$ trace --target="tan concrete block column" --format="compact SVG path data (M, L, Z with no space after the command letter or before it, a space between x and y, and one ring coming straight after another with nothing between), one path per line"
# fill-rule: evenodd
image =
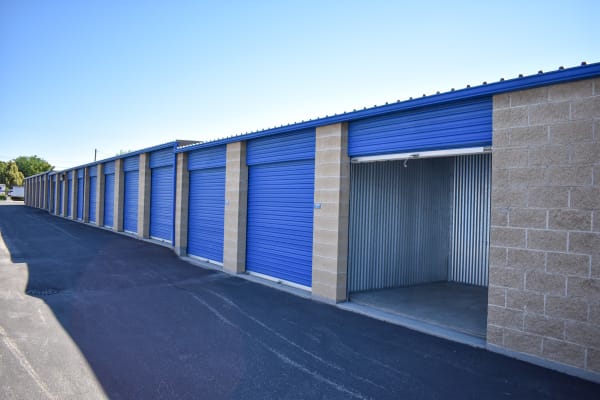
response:
M123 159L116 159L115 162L115 170L114 205L114 211L113 228L115 231L122 232L123 230L124 201L124 180L123 163Z
M90 189L90 182L89 167L84 168L84 192L83 199L84 203L83 208L83 222L88 224L89 220L89 214L90 198L89 194L90 192L89 187Z
M72 198L71 207L71 217L72 221L77 219L76 213L77 215L78 199L78 186L77 181L78 179L77 174L77 170L74 170L70 173L72 173L72 181L71 194Z
M175 238L174 249L177 255L182 256L187 254L188 221L189 199L189 182L188 159L188 153L177 153L176 178L176 197L175 220Z
M138 225L137 229L138 235L143 238L149 238L150 216L151 175L151 171L149 165L150 157L150 153L141 153L139 160L139 175L138 198Z
M346 301L347 279L348 227L349 204L350 166L347 148L347 124L341 123L316 128L315 180L315 206L313 219L312 294L314 298L334 303Z
M226 181L224 231L224 269L229 272L234 273L241 273L245 271L246 242L248 170L246 163L246 142L236 142L227 144L226 155Z
M97 181L96 196L96 220L95 224L100 227L104 225L103 221L104 219L104 191L105 185L104 164L97 164L97 176L96 183Z

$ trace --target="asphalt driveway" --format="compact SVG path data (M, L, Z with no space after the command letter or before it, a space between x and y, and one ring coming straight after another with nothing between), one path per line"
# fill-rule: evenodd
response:
M598 385L485 351L408 330L215 271L205 270L178 259L170 249L59 218L21 205L7 204L0 205L0 231L5 245L0 244L0 384L4 398L33 399L41 398L184 399L442 399L452 398L596 399L600 390Z

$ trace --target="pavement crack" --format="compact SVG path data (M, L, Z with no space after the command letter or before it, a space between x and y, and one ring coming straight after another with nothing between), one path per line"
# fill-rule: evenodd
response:
M338 365L324 359L317 354L301 346L255 317L250 314L228 298L210 289L206 289L206 291L222 300L246 317L283 341L305 354L326 366L341 372L346 373L353 377L353 378L382 389L386 388L368 379L349 372L344 368Z
M244 335L257 342L267 350L273 354L283 362L311 376L317 380L326 384L341 392L346 394L353 398L365 400L369 398L363 395L329 379L315 371L309 369L305 366L291 359L255 336L253 336L225 316L203 299L198 296L193 292L185 288L172 284L174 288L184 291L214 314L219 320L237 330ZM261 323L261 326L264 326L278 335L281 335L265 325ZM227 301L240 311L242 310L234 303ZM329 365L326 361L317 356L318 361L319 360ZM299 346L285 338L286 342ZM313 354L309 352L308 354Z

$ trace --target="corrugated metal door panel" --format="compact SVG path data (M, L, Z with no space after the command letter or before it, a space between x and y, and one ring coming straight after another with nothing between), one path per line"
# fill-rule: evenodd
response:
M90 223L96 223L96 205L97 203L96 198L97 186L96 188L97 182L97 177L94 173L94 175L90 177L89 198L89 202L88 219ZM91 175L91 168L90 173Z
M459 102L446 105L437 105L415 110L404 111L365 119L349 123L349 153L350 157L420 151L492 145L492 99L487 97Z
M115 162L113 161L111 161L104 164L103 173L106 174L111 174L115 173Z
M155 168L159 167L170 166L174 164L174 148L167 148L167 149L156 151L150 153L150 157L149 164L150 168Z
M51 179L51 196L50 209L51 213L54 213L55 211L55 202L56 190L56 175L53 175Z
M67 217L71 217L72 213L71 209L72 205L72 191L73 185L72 172L68 172L67 191Z
M139 170L139 156L132 156L134 157L129 157L124 159L123 162L123 169L125 172Z
M259 273L310 287L312 283L312 236L314 189L314 159L257 165L252 165L249 169L248 192L247 247L247 271ZM277 154L276 159L280 159L282 154Z
M78 177L77 182L77 213L76 217L78 220L82 220L83 218L84 202L84 181L83 177Z
M174 179L172 166L153 168L151 171L151 198L150 233L151 237L171 242L173 229L173 204Z
M63 215L63 191L64 191L63 187L63 182L59 182L59 197L58 206L59 208L58 213L59 215Z
M126 171L124 174L124 215L123 226L124 230L128 232L137 233L137 228L138 198L139 173L136 169L132 171Z
M193 170L211 168L215 168L225 166L226 162L226 146L222 145L196 151L189 152L188 159L188 170L192 171Z
M188 228L188 254L223 263L224 224L225 177L225 167L196 170L190 172Z
M109 174L105 174L105 182L104 203L104 207L103 226L112 228L114 224L114 190L115 176L113 172Z
M265 163L271 163L283 161L287 161L309 159L314 159L315 155L315 129L311 128L305 130L251 140L247 144L247 165L253 165Z
M452 179L451 158L409 160L405 169L402 161L385 162L351 165L350 213L348 263L348 291L352 292L405 286L414 284L447 280L450 238Z
M454 161L454 194L453 217L453 229L449 275L449 280L457 282L481 286L488 286L488 281L490 216L491 166L491 155L487 154L456 157Z
M83 178L84 176L84 169L78 169L77 172L77 177L79 178Z
M97 176L97 166L92 166L90 167L89 168L89 175L90 177L94 177Z

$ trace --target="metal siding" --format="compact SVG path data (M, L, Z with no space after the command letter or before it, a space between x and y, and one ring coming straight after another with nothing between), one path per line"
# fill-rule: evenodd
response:
M77 182L77 186L78 190L77 195L77 213L76 217L78 220L82 220L83 218L84 200L84 181L83 177L78 177Z
M312 234L314 191L314 160L302 160L270 164L256 165L249 167L249 174L247 234L247 270L260 273L310 287L312 282Z
M452 164L449 158L423 160L409 160L406 167L399 161L351 165L351 177L348 270L348 292L397 287L421 283L447 280L449 245L449 237L451 218Z
M139 156L135 156L133 157L124 158L123 161L123 170L126 172L131 171L135 171L139 170Z
M84 176L84 170L85 169L81 168L77 170L77 177L79 178L83 178Z
M53 175L51 178L51 197L50 208L50 212L53 213L55 212L55 201L56 193L55 195L56 183L56 175Z
M71 209L72 205L72 187L73 185L72 172L68 172L67 185L67 217L71 217L72 213Z
M314 159L315 155L315 129L305 129L305 130L252 140L247 142L247 165L253 165L285 161Z
M188 243L187 253L197 256L222 263L223 259L224 227L225 176L225 167L195 170L190 172L189 185Z
M449 271L449 280L473 285L488 286L488 265L490 221L491 161L491 154L466 156L456 157L454 164L454 173L453 226L451 252Z
M63 187L63 183L59 181L58 183L59 185L59 199L58 204L59 208L58 213L59 215L63 215L62 214L63 207L62 209L63 195L64 190Z
M97 175L97 166L92 166L90 167L89 168L89 176L92 177L96 177Z
M151 195L150 230L150 236L154 238L161 239L170 242L172 241L173 225L173 211L174 203L173 199L174 189L174 170L173 165L151 169ZM173 157L172 150L169 150L171 158Z
M124 207L123 226L123 230L130 232L137 233L138 194L139 178L139 171L135 170L133 171L128 171L124 172L124 198L123 203Z
M201 169L223 167L226 163L226 145L222 145L206 149L189 152L188 159L188 169L189 171Z
M113 161L109 162L105 162L103 170L104 174L111 174L115 173L115 162Z
M446 104L429 106L417 109L397 112L350 122L349 127L348 151L350 157L398 153L404 152L433 150L492 145L492 97L487 97Z
M103 226L113 228L114 208L114 190L115 176L114 172L109 174L105 174L105 180L104 203L104 207Z
M149 164L150 168L154 168L168 166L172 166L174 163L174 148L168 148L163 150L155 151L150 153L150 157Z
M95 173L95 166L94 169L94 175L90 176L89 200L88 219L90 223L96 223L96 205L97 203L96 198L97 186L96 188L97 182L97 177ZM90 175L92 171L90 167Z

